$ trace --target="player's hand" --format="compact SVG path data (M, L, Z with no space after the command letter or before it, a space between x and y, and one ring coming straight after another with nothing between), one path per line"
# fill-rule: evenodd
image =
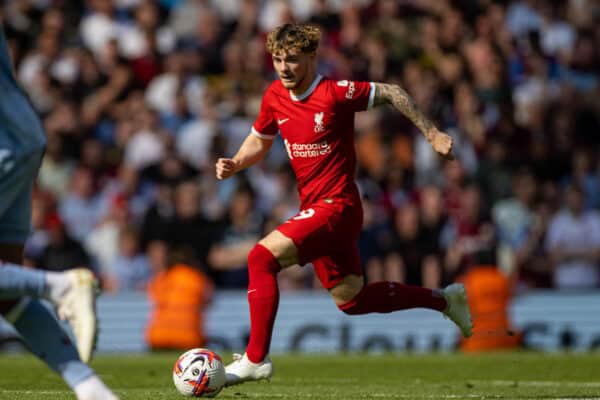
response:
M441 155L446 158L450 160L454 159L452 152L453 144L453 140L451 136L445 133L440 131L436 131L432 136L429 141L434 150Z
M237 163L235 160L226 158L219 158L216 164L216 176L218 180L226 179L232 176L236 171Z

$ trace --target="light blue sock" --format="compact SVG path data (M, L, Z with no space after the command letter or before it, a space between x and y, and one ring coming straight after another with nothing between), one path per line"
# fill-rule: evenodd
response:
M45 286L45 277L46 273L42 271L24 267L13 264L5 263L0 265L0 299L16 299L25 296L40 297L44 296Z
M34 354L60 375L71 388L94 374L93 370L80 360L78 353L69 336L49 309L37 299L31 299L24 310L13 325L23 338L25 343Z

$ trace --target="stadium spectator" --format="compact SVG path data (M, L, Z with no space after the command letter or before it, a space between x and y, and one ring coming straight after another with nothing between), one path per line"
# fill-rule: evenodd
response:
M515 261L519 271L515 277L523 287L542 288L547 288L552 287L552 269L550 260L545 251L545 241L548 225L551 215L550 206L544 201L537 201L532 210L533 214L532 224L526 240L519 249L516 254Z
M69 181L74 169L75 163L65 156L63 148L63 138L59 135L49 135L48 142L44 159L40 168L38 176L38 182L40 189L50 192L56 199L62 199L66 196L68 189Z
M139 245L139 237L137 231L129 227L123 227L119 233L119 249L114 261L114 269L117 280L117 288L121 291L141 291L145 290L151 275L151 272L146 255L140 252Z
M148 209L143 219L141 226L142 245L145 249L148 244L154 241L165 241L169 240L169 236L172 224L175 218L175 214L173 200L173 188L165 182L159 181L156 185L153 203Z
M383 248L391 246L392 239L392 235L389 228L385 222L385 212L382 207L378 207L368 196L362 196L363 212L363 226L358 241L362 265L364 274L368 282L380 281L384 279L384 263Z
M108 213L88 234L83 242L85 249L92 258L95 269L100 276L104 289L110 291L117 291L119 286L118 277L119 272L116 263L119 253L119 249L123 243L120 244L120 232L129 225L129 216L127 199L121 196L115 196L110 202Z
M523 257L521 253L535 231L534 227L536 214L533 209L534 205L535 197L537 193L537 182L531 173L525 170L516 174L513 179L513 197L497 202L492 209L492 214L493 220L497 228L500 258L499 265L504 272L511 275L520 266L520 262Z
M591 157L587 149L579 148L573 153L571 163L571 173L565 180L566 185L573 184L580 186L582 188L584 196L584 208L587 210L599 209L600 205L600 180L598 174L592 170Z
M490 245L495 238L494 228L490 221L485 209L480 189L476 184L467 183L462 190L460 198L460 208L456 214L449 219L448 223L444 229L443 238L443 243L447 250L445 263L446 267L445 271L447 275L446 279L453 280L464 271L467 266L474 264L473 256L482 249Z
M493 351L514 349L520 345L522 339L521 335L515 332L509 315L509 308L514 292L514 282L512 274L505 275L496 265L494 261L496 251L494 247L480 249L473 257L474 262L459 279L464 284L469 294L468 301L472 313L474 326L473 331L473 336L467 340L461 339L459 347L463 351L470 352Z
M152 304L150 320L146 329L146 340L150 348L154 350L179 349L187 349L205 346L207 338L204 329L204 313L212 297L213 283L197 268L190 265L189 261L193 255L183 248L172 250L170 257L171 261L169 267L161 271L157 271L148 286L148 295ZM163 251L156 248L156 251Z
M87 268L92 269L92 264L89 256L81 244L70 236L67 232L63 222L57 214L50 214L47 219L46 224L46 230L48 234L48 241L38 258L34 259L35 267L46 270L55 271L63 271L68 269L81 268Z
M398 209L394 219L394 236L384 263L383 273L379 280L389 281L393 280L402 282L412 285L424 286L430 288L440 288L443 272L440 258L436 254L436 244L428 241L426 237L422 234L418 207L409 203Z
M438 187L431 185L427 185L421 188L419 195L419 210L421 229L423 240L430 246L431 254L442 256L442 251L440 247L441 243L441 237L444 227L447 222L447 217L446 212L443 206L442 192Z
M554 286L560 289L590 289L600 287L600 217L596 211L585 211L584 206L583 190L580 186L572 185L567 190L565 194L565 208L552 218L549 224L546 240L546 248L554 269Z
M70 236L79 241L83 241L91 232L102 217L104 211L97 192L94 186L95 185L91 171L87 168L79 167L73 174L71 178L69 191L62 202L59 203L58 210L61 218Z
M248 286L247 257L248 253L263 233L263 219L254 209L254 194L251 189L242 187L237 190L232 197L230 210L214 244L208 254L208 260L215 283L220 287L227 288L244 288Z
M193 250L195 259L195 264L206 266L209 250L215 239L215 224L207 219L202 215L200 207L201 197L199 185L193 181L185 181L176 186L174 196L174 219L169 231L169 235L167 241L172 247L186 247Z

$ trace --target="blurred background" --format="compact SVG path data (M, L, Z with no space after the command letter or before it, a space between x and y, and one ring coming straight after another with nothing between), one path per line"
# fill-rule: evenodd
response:
M6 0L0 10L18 78L42 118L49 142L33 198L33 232L25 247L28 266L55 271L84 265L96 272L102 281L100 350L183 348L204 344L226 348L243 346L248 325L244 290L247 284L246 255L257 240L298 211L294 178L280 137L263 163L228 181L214 179L214 163L219 156L232 156L250 130L266 86L276 77L264 46L267 32L289 21L311 22L323 29L317 68L330 78L398 83L408 91L421 109L454 138L456 161L446 162L437 157L415 127L392 108L383 107L356 115L357 178L366 212L359 245L367 281L390 280L436 288L460 279L467 284L479 329L472 345L460 343L465 350L519 346L546 348L599 348L600 322L595 320L600 304L600 1L380 0ZM284 270L279 277L283 297L273 349L371 349L454 348L457 336L450 324L424 310L360 321L339 314L307 265Z

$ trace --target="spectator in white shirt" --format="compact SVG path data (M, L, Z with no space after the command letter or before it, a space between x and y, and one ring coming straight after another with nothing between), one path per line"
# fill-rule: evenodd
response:
M596 211L585 211L584 207L582 190L579 186L573 185L567 189L565 198L567 207L561 211L551 220L546 240L546 248L554 268L554 286L560 289L574 289L597 288L600 284L600 268L599 264L600 248L600 217Z

